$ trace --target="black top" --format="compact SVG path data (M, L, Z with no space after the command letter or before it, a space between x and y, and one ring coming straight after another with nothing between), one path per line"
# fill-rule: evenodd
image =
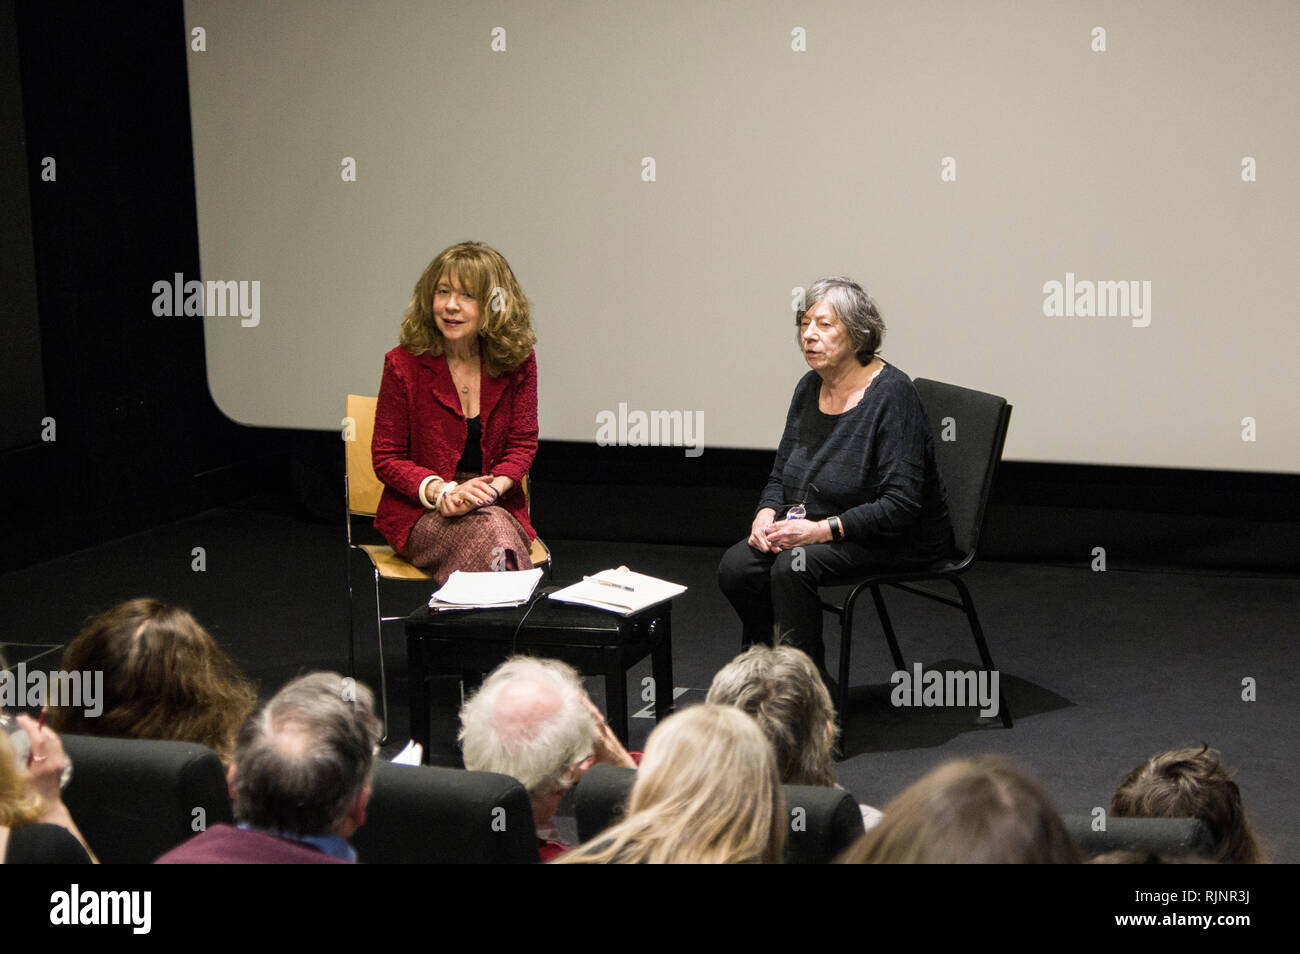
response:
M953 549L951 524L935 458L932 430L912 381L894 366L886 364L855 406L838 415L826 415L817 407L822 378L814 371L807 373L796 387L771 475L757 508L772 507L781 518L788 507L803 502L812 521L839 514L846 540L882 543L896 547L901 555L935 560L950 555Z
M91 860L82 844L66 829L57 825L42 823L34 823L11 829L4 857L4 864L91 864Z
M456 469L458 474L463 472L477 474L482 473L482 449L481 445L482 431L481 416L477 416L467 419L468 431L465 447Z

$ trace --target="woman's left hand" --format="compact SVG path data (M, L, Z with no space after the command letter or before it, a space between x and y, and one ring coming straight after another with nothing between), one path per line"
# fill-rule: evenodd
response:
M497 490L493 487L489 476L477 476L458 484L455 490L448 494L448 498L453 498L453 513L449 514L454 516L479 507L489 506L495 503L499 496Z
M767 527L765 532L767 541L773 552L777 553L796 546L828 542L832 539L825 521L813 521L805 519L787 519L774 522Z

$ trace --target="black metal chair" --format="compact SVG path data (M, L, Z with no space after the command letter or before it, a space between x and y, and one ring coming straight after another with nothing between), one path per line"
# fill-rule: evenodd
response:
M1012 407L1001 397L931 380L918 379L914 382L934 434L937 466L946 491L957 556L930 567L837 579L827 585L854 587L841 605L823 598L823 608L841 617L839 679L836 704L842 723L846 721L850 656L855 605L861 596L870 592L897 670L907 670L881 591L881 586L891 586L965 611L984 669L991 671L995 669L970 593L960 576L974 561L986 507L1007 434ZM925 581L948 581L956 590L959 600L913 585ZM1012 727L1011 713L999 690L999 712L1004 727Z

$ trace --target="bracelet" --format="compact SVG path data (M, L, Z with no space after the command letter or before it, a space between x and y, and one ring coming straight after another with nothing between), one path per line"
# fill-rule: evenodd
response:
M844 538L842 525L838 516L833 516L828 518L828 523L831 533L833 542L841 542Z

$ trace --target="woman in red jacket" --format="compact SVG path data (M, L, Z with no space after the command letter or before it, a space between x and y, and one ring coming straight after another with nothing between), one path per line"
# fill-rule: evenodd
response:
M397 551L443 583L453 570L529 569L529 541L537 535L529 522L522 482L538 449L537 374L529 304L505 259L490 246L467 241L444 250L431 262L417 283L402 324L398 347L387 353L377 407L372 453L375 472L385 485L374 523Z

